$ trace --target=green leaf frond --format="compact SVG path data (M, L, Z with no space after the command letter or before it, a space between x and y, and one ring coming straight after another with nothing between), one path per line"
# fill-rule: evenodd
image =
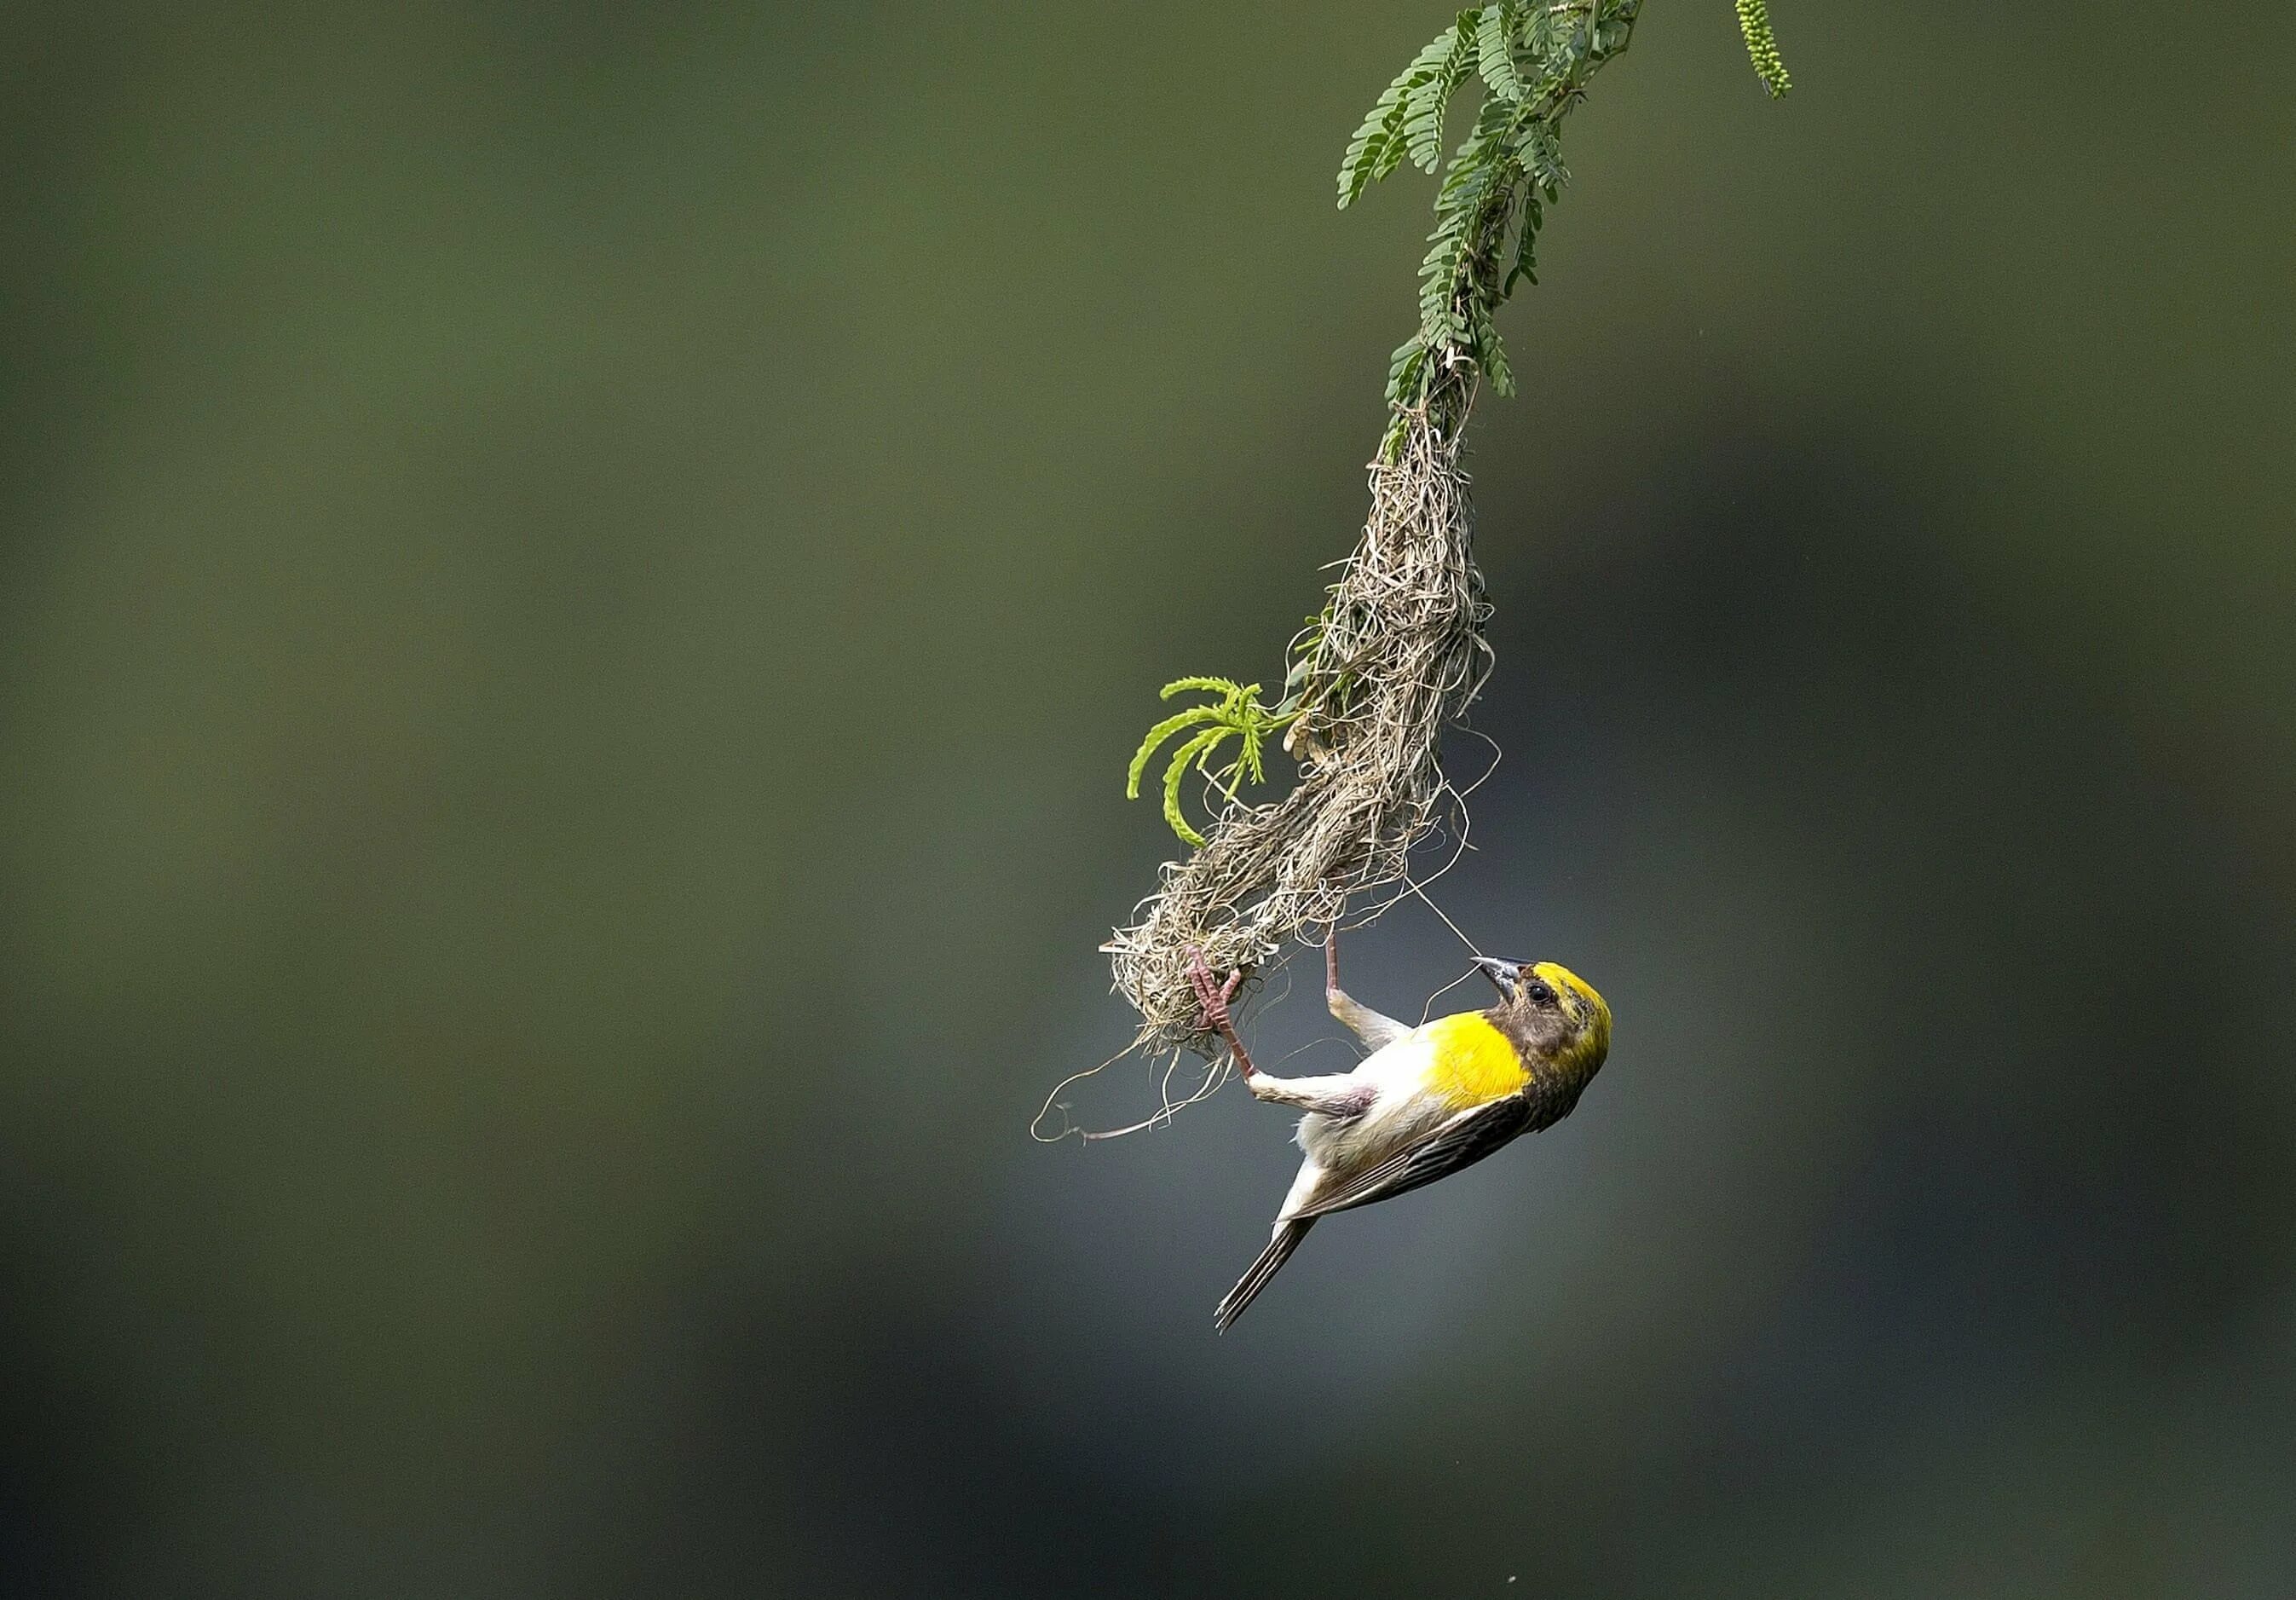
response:
M1642 0L1499 0L1459 14L1383 93L1348 147L1338 179L1342 207L1396 169L1404 155L1440 179L1421 273L1419 329L1390 357L1388 399L1398 412L1417 408L1446 381L1480 378L1505 395L1514 385L1496 324L1496 313L1521 283L1537 283L1535 239L1570 177L1561 158L1560 126L1598 68L1628 47ZM1790 86L1767 14L1767 0L1734 0L1751 57L1774 97ZM1440 155L1446 110L1471 72L1483 90L1473 127L1445 164Z
M1641 0L1501 0L1459 14L1382 96L1348 150L1339 179L1343 205L1398 165L1398 144L1424 169L1439 173L1433 230L1421 267L1419 328L1391 357L1388 398L1399 411L1423 404L1434 384L1458 375L1479 374L1505 394L1513 387L1494 314L1520 282L1535 282L1534 237L1569 176L1560 157L1559 126L1595 70L1628 45ZM1445 163L1440 153L1445 110L1471 72L1483 91L1472 128Z
M1219 694L1225 699L1256 692L1257 685L1247 690L1234 680L1218 677L1191 676L1182 677L1166 685L1160 691L1160 698L1168 700L1178 693L1192 691L1204 691Z
M1751 62L1772 99L1783 97L1791 88L1791 79L1783 62L1767 13L1767 0L1735 0L1735 12Z
M1199 692L1218 695L1217 702L1190 707L1153 725L1136 752L1128 770L1127 798L1137 800L1144 775L1160 746L1188 729L1195 729L1173 750L1163 776L1163 815L1176 834L1190 846L1201 847L1205 838L1189 824L1181 807L1180 788L1190 767L1199 770L1229 800L1234 800L1242 783L1265 781L1265 742L1277 735L1298 716L1296 710L1274 710L1260 702L1261 685L1214 677L1188 677L1164 685L1160 697L1168 699L1180 693ZM1238 741L1234 759L1223 767L1214 766L1214 755L1230 738Z
M1498 0L1458 12L1379 96L1347 145L1337 179L1338 204L1345 209L1408 159L1439 179L1419 280L1419 327L1391 356L1386 392L1392 412L1387 449L1402 439L1407 416L1440 409L1453 423L1463 421L1479 381L1509 395L1515 386L1495 318L1519 283L1537 283L1536 238L1570 177L1561 153L1561 125L1597 70L1628 47L1643 0ZM1322 759L1312 727L1345 706L1356 679L1353 665L1322 661L1329 612L1312 617L1292 644L1282 699L1273 709L1259 702L1260 686L1212 676L1182 677L1162 687L1162 699L1193 692L1211 696L1152 726L1128 765L1126 793L1136 800L1157 752L1171 747L1162 780L1163 815L1177 837L1193 847L1206 842L1183 813L1179 791L1192 768L1232 802L1243 784L1264 782L1264 743L1298 724L1308 760ZM1752 63L1774 98L1790 87L1763 0L1733 0ZM1471 131L1447 160L1443 157L1447 111L1471 75L1482 91Z
M1339 177L1339 205L1343 209L1359 197L1365 187L1390 174L1399 163L1406 147L1404 128L1414 98L1426 86L1451 70L1451 60L1460 46L1461 37L1456 22L1430 43L1380 97L1347 147Z
M1198 706L1159 722L1150 728L1128 768L1127 798L1136 800L1139 796L1140 783L1157 748L1182 729L1218 719L1218 709L1210 706Z
M1515 66L1515 53L1520 46L1522 21L1519 0L1505 0L1494 9L1493 25L1480 27L1477 38L1479 75L1490 95L1514 103L1521 103L1527 91Z
M1435 173L1442 159L1444 118L1452 97L1478 61L1476 37L1479 12L1463 11L1444 37L1450 41L1438 70L1406 95L1402 132L1411 160L1423 172Z
M1197 734L1179 746L1166 773L1163 786L1163 816L1181 841L1200 849L1207 841L1186 819L1180 804L1180 787L1190 764L1209 761L1212 751L1231 730L1216 727Z

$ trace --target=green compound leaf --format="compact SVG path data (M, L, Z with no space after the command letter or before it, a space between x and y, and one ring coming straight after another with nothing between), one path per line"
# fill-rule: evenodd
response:
M1127 799L1138 799L1141 780L1157 748L1183 728L1217 719L1219 711L1214 707L1201 705L1159 722L1151 728L1135 755L1128 770Z
M1569 176L1559 154L1559 126L1597 68L1628 46L1641 0L1498 0L1460 15L1374 109L1342 168L1343 203L1393 168L1397 139L1418 166L1439 175L1433 230L1421 267L1419 329L1391 357L1388 398L1398 413L1413 409L1463 371L1512 393L1514 379L1501 345L1494 315L1520 282L1536 282L1535 236ZM1484 90L1472 130L1446 163L1439 153L1445 108L1470 71Z
M1444 117L1453 95L1475 63L1475 35L1479 12L1461 12L1452 27L1435 43L1447 45L1435 71L1406 94L1402 132L1411 160L1423 170L1433 174L1441 160Z
M1628 46L1642 0L1499 0L1460 13L1382 94L1347 148L1340 173L1340 204L1351 205L1370 184L1391 174L1406 155L1428 173L1440 172L1432 232L1421 266L1420 327L1390 357L1388 399L1399 411L1412 409L1462 369L1480 375L1505 392L1513 386L1493 315L1521 283L1536 283L1535 237L1568 181L1559 146L1560 124L1600 66ZM1751 58L1774 98L1791 87L1762 0L1734 0ZM1446 114L1454 94L1472 73L1484 90L1473 130L1446 163L1441 152Z
M1166 821L1183 841L1200 848L1205 838L1187 822L1180 802L1180 787L1191 767L1203 774L1230 801L1236 799L1242 784L1265 780L1265 743L1283 731L1299 714L1296 708L1273 710L1259 700L1262 686L1215 677L1187 677L1166 685L1160 694L1165 699L1190 691L1218 695L1217 702L1190 707L1152 726L1135 754L1128 771L1127 797L1137 800L1143 775L1159 749L1173 737L1193 729L1173 751L1163 777L1163 810ZM1216 767L1212 757L1229 739L1238 740L1234 758L1224 767Z
M1518 0L1502 0L1502 4L1484 8L1477 37L1479 74L1490 94L1511 103L1521 103L1528 92L1515 67L1514 53L1521 23Z
M1206 691L1220 694L1225 698L1257 693L1258 685L1246 688L1239 685L1234 680L1217 677L1192 676L1177 679L1163 686L1160 693L1160 698L1168 700L1177 693L1191 691Z
M1163 815L1167 822L1185 842L1200 849L1207 841L1187 822L1180 807L1179 790L1190 764L1208 762L1212 751L1235 730L1223 726L1208 729L1182 744L1176 751L1165 775L1163 790Z
M1456 23L1430 43L1380 97L1347 147L1339 176L1339 207L1343 209L1359 197L1369 184L1388 176L1400 162L1406 147L1404 127L1413 97L1449 70L1451 61L1461 37Z
M1498 0L1459 13L1384 89L1348 144L1337 177L1338 205L1344 209L1408 158L1431 175L1440 171L1428 247L1420 265L1419 328L1391 354L1387 392L1392 412L1382 455L1402 439L1406 418L1454 385L1480 380L1507 394L1516 387L1495 318L1519 283L1537 283L1536 239L1570 177L1561 158L1560 126L1601 65L1628 47L1643 0ZM1231 802L1243 784L1264 782L1264 746L1317 703L1320 716L1346 700L1353 677L1349 669L1310 693L1308 666L1326 619L1314 618L1294 645L1281 702L1273 710L1259 701L1260 686L1212 676L1180 677L1162 688L1162 699L1193 691L1216 697L1156 722L1128 766L1127 797L1136 799L1157 752L1172 746L1162 781L1164 817L1180 840L1199 848L1206 841L1182 812L1179 791L1189 770L1199 771ZM1791 87L1767 17L1767 0L1734 0L1751 59L1774 99ZM1472 132L1444 163L1444 127L1452 99L1472 75L1483 89Z

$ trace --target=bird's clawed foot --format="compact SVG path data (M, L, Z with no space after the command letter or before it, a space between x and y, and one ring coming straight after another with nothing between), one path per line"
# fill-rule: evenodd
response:
M1239 967L1222 983L1205 963L1201 949L1192 947L1188 951L1190 981L1201 1005L1202 1027L1217 1033L1233 1052L1242 1073L1249 1078L1257 1071L1234 1031L1230 1004L1247 975L1246 970Z
M1222 984L1205 962L1201 949L1191 946L1188 951L1190 981L1197 994L1201 1012L1201 1026L1226 1037L1233 1031L1230 1003L1247 975L1243 969L1234 970Z

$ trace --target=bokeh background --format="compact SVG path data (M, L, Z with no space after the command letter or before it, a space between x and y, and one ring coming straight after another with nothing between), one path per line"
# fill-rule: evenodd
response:
M1089 1148L1027 1136L1045 1091L1127 1037L1095 949L1171 845L1120 773L1169 676L1268 673L1357 526L1386 353L1407 330L1429 185L1407 174L1342 217L1329 185L1346 135L1442 7L434 4L308 9L76 4L0 18L0 1589L12 1596L2286 1596L2296 1579L2296 99L2284 5L1779 5L1794 95L1765 102L1722 0L1658 4L1569 130L1575 185L1505 326L1526 392L1478 418L1473 460L1500 666L1475 722L1505 752L1439 901L1488 951L1567 960L1619 1013L1612 1062L1572 1120L1453 1183L1324 1227L1232 1337L1208 1311L1256 1249L1290 1169L1284 1119L1230 1090L1162 1131ZM1406 1016L1464 970L1464 947L1415 902L1355 939L1350 987ZM1249 1022L1266 1058L1334 1070L1350 1058L1312 994L1276 982ZM1155 1104L1136 1062L1070 1092L1078 1120L1106 1127Z

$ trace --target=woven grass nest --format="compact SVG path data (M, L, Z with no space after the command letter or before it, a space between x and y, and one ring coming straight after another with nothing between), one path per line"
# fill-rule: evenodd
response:
M1368 920L1418 886L1407 873L1413 848L1447 822L1464 843L1464 811L1438 759L1442 741L1479 693L1491 667L1481 579L1472 562L1471 511L1458 446L1480 383L1507 395L1514 386L1494 318L1519 283L1536 283L1535 239L1570 177L1561 160L1561 126L1599 68L1628 48L1643 0L1545 0L1461 10L1389 85L1350 139L1338 175L1338 204L1344 209L1406 162L1439 177L1429 249L1419 267L1419 329L1391 357L1387 390L1392 424L1370 470L1370 515L1322 617L1293 646L1283 704L1269 709L1230 679L1187 678L1166 688L1220 693L1220 707L1193 707L1152 727L1130 773L1133 790L1160 739L1191 728L1166 771L1166 817L1195 852L1162 868L1159 886L1107 944L1116 987L1140 1012L1133 1049L1167 1057L1163 1107L1142 1128L1216 1090L1226 1072L1216 1037L1204 1030L1191 972L1196 963L1257 981L1296 935ZM1296 788L1272 805L1239 800L1236 775L1259 776L1259 736L1279 726L1301 769ZM1774 98L1788 86L1763 0L1738 0L1739 20L1758 72ZM1177 793L1194 757L1218 815L1201 837L1181 815ZM1480 97L1471 132L1447 157L1446 107L1472 82ZM1210 734L1238 737L1242 751L1222 782L1204 755ZM1211 1064L1177 1104L1171 1093L1181 1056L1192 1050ZM1037 1124L1041 1138L1078 1130L1042 1131L1061 1092L1087 1071L1056 1087Z
M1193 855L1162 867L1160 885L1108 944L1116 987L1142 1014L1135 1046L1156 1054L1186 1049L1214 1059L1218 1041L1204 1029L1189 973L1196 952L1215 972L1262 972L1293 936L1340 923L1354 896L1406 884L1408 856L1458 799L1439 764L1439 743L1482 687L1492 657L1482 631L1489 611L1472 556L1468 481L1459 466L1459 432L1473 397L1464 379L1401 412L1369 472L1370 510L1359 543L1345 564L1305 659L1299 711L1284 742L1302 767L1298 785L1281 800L1260 806L1228 800Z

